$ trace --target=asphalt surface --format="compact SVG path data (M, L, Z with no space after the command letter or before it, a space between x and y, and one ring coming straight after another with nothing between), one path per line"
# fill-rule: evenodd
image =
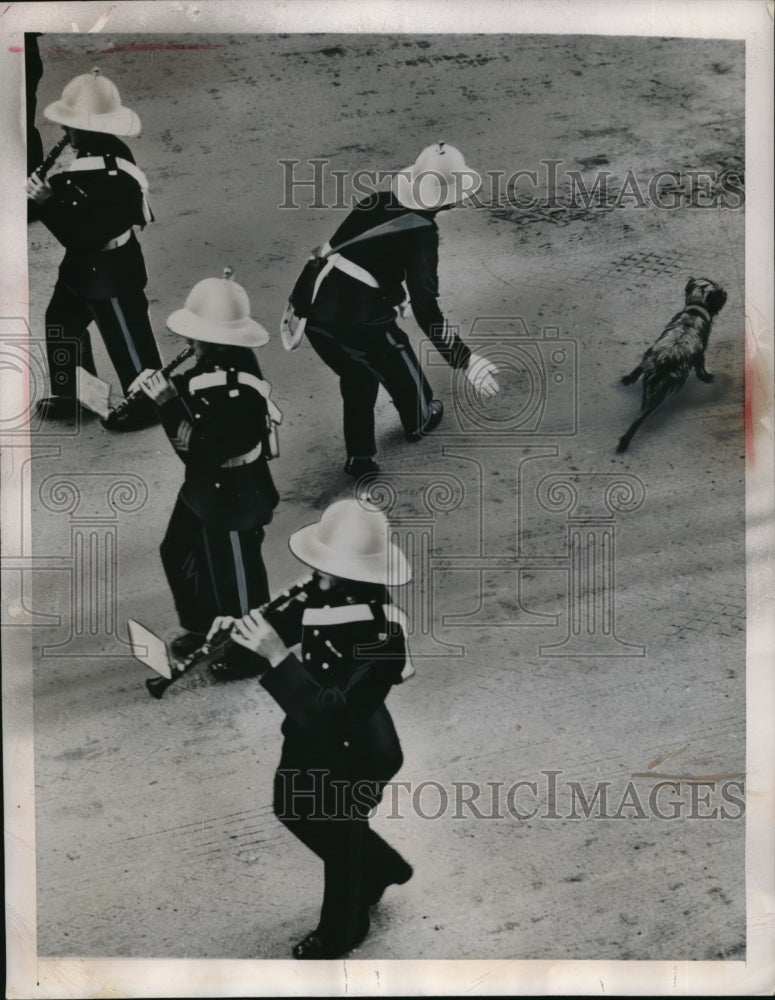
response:
M284 418L274 475L282 500L264 546L271 589L282 589L303 571L286 548L289 534L353 488L344 473L337 384L306 343L289 355L276 332L290 285L308 249L329 237L345 210L310 207L312 187L295 189L300 208L286 208L289 160L306 180L314 156L343 171L399 169L439 137L459 147L479 171L534 170L517 187L538 205L511 204L505 195L441 216L441 303L464 337L501 362L502 395L482 410L431 353L426 370L447 411L439 431L414 446L405 442L389 399L379 396L378 441L386 497L402 538L430 538L425 586L396 596L413 615L416 676L388 699L405 754L395 818L386 802L374 822L416 867L411 882L389 890L355 959L741 960L745 959L745 809L738 804L745 767L746 599L745 595L744 212L728 178L743 167L744 51L742 42L564 36L112 36L43 35L39 107L58 97L68 79L98 64L144 121L131 149L149 178L156 221L142 233L152 317L165 359L181 347L163 323L196 281L231 265L250 296L254 315L276 334L259 358ZM322 884L321 866L277 822L271 812L272 773L279 755L281 711L252 679L214 685L191 676L155 702L143 687L150 672L127 655L125 621L133 617L169 639L178 629L157 552L182 474L161 428L117 436L86 420L75 435L37 432L30 469L34 553L42 569L33 575L29 608L62 617L33 629L38 955L238 959L281 958L316 922ZM641 390L618 383L678 309L689 276L710 276L729 292L706 351L712 386L690 377L682 393L644 426L625 455L614 454L617 439L637 413ZM116 544L115 611L88 615L81 635L69 632L74 606L79 524L96 547ZM30 320L38 338L61 250L40 223L29 228ZM610 173L607 206L570 201L568 171L578 171L589 189L601 170ZM609 615L585 622L578 645L564 643L576 597L582 614ZM589 801L604 788L608 807L585 818L578 791ZM106 501L106 488L127 482L119 514ZM693 195L687 170L714 172ZM60 481L76 481L80 505L75 510ZM579 489L577 506L546 490ZM46 149L59 136L38 115ZM97 336L100 373L115 381ZM459 796L478 786L477 810Z

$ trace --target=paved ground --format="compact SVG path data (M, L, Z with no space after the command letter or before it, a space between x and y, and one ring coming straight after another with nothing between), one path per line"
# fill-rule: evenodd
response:
M400 168L437 137L455 143L480 171L537 170L534 208L516 207L504 199L442 216L442 303L471 341L480 330L503 364L503 393L474 428L454 408L460 389L434 361L428 370L448 413L439 433L413 447L404 443L388 399L379 401L379 452L402 533L433 531L432 636L416 624L417 676L390 696L415 799L397 789L399 820L384 807L374 822L416 865L414 880L388 892L356 959L565 959L709 960L745 958L744 836L739 780L745 769L745 678L743 210L688 205L686 170L727 171L743 167L743 45L735 42L527 36L43 36L41 104L56 98L69 78L98 63L142 117L144 132L131 146L149 178L157 221L144 232L152 315L165 358L179 346L163 322L194 282L230 263L251 296L255 316L273 329L305 250L328 236L343 212L311 208L309 189L299 191L300 210L281 209L284 174L277 161L324 158L339 170ZM279 752L280 711L253 681L213 687L185 681L156 703L144 691L145 669L126 656L124 622L134 616L167 637L178 627L156 552L182 476L161 429L117 437L88 422L73 438L38 437L31 475L35 553L49 569L34 574L30 607L72 618L75 517L98 548L116 542L118 581L116 623L89 618L80 637L53 625L37 628L34 711L39 955L280 959L315 922L322 872L270 814L271 777ZM286 536L352 487L343 475L337 385L307 346L289 356L276 336L260 357L286 419L274 475L283 499L265 545L274 590L299 576ZM613 453L617 438L637 412L639 390L618 384L675 310L689 275L713 277L729 291L707 351L713 386L690 380L682 395L639 433L625 457ZM575 596L587 608L589 547L604 537L615 546L609 581L618 644L587 619L586 647L562 646ZM39 332L60 251L38 224L29 229L30 321ZM568 201L567 171L580 171L588 185L599 170L611 171L609 210ZM649 179L662 169L682 173L681 183L661 179L662 210L621 193L631 170L647 199ZM105 487L129 474L123 512L108 524ZM582 490L580 507L551 503L549 475ZM608 794L605 816L584 818L578 795ZM584 559L573 564L567 539L573 517L579 519ZM81 506L72 510L52 476L77 482ZM479 814L454 796L469 783L480 785ZM403 596L418 621L424 597L415 589ZM543 161L560 161L555 198ZM490 332L528 333L516 342ZM42 125L47 148L58 130Z

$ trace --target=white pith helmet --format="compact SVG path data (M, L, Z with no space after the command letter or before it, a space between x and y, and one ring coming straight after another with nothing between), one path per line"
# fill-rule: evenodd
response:
M394 177L391 186L400 204L407 208L419 210L432 210L459 203L477 191L482 183L480 175L466 165L463 155L457 148L440 141L424 148L413 164L398 172Z
M65 86L61 99L47 106L43 114L48 120L58 124L88 131L113 134L117 136L132 137L140 134L142 124L137 114L129 108L122 106L118 89L114 83L100 73L100 69L96 68L90 73L77 76Z
M210 343L254 348L265 345L271 339L268 331L259 323L250 317L250 302L245 289L233 280L233 268L225 267L222 278L206 278L198 282L188 294L183 308L175 311L168 317L166 325L170 331L186 338Z
M408 562L398 546L388 541L389 524L384 514L353 499L335 501L323 513L319 521L299 529L289 538L289 546L293 554L301 561L323 573L349 580L397 586L407 583L411 578L411 570Z

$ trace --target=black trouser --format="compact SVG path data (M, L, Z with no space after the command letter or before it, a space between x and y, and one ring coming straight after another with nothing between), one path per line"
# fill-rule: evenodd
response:
M58 280L46 313L46 343L52 393L57 396L76 397L76 369L78 365L96 375L92 350L87 329L92 320L96 323L125 395L131 382L146 368L159 369L162 363L148 314L148 303L143 289L138 289L104 300L88 300L76 294L62 282Z
M25 33L25 79L27 172L28 176L42 163L44 156L42 140L35 123L37 104L37 88L43 74L43 67L37 40L38 33ZM27 205L28 220L33 221L39 218L38 205L29 199Z
M323 327L317 324L307 325L306 332L312 347L324 362L339 376L343 407L343 422L345 445L348 456L371 457L376 454L374 411L380 383L386 389L396 408L405 431L415 434L428 420L432 391L407 335L394 321L384 326L362 326L355 328Z
M346 946L354 941L367 916L367 901L375 887L383 884L397 867L406 865L401 855L368 826L368 812L380 802L385 783L400 769L402 761L400 746L390 715L383 704L371 719L370 734L383 744L371 746L379 778L355 779L348 775L352 767L349 755L356 759L361 772L364 768L366 751L355 743L349 748L338 752L329 748L324 753L326 764L320 762L320 751L314 742L297 737L286 737L274 783L274 810L279 821L324 862L324 892L317 932L325 944Z
M241 530L230 530L217 524L206 524L178 497L160 548L161 559L173 597L181 626L188 631L206 633L217 615L241 617L268 601L269 593L266 569L263 562L261 548L264 537L264 527L258 526Z
M43 66L38 43L38 33L25 32L24 38L25 48L25 84L26 112L27 172L28 176L44 159L42 139L35 123L37 104L37 89L43 74Z

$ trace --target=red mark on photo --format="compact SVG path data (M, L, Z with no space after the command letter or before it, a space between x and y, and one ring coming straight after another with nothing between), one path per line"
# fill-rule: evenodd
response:
M185 51L218 49L224 46L220 43L120 43L99 51L98 54L110 54L120 52L167 51Z

